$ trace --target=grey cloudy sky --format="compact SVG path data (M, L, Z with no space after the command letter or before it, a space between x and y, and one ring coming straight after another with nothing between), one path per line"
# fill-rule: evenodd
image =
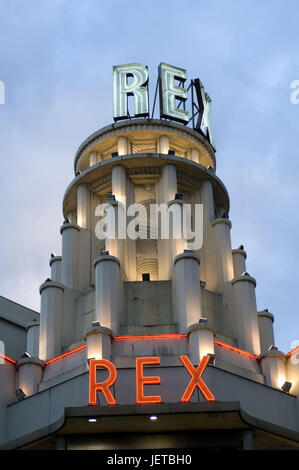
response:
M0 0L0 78L6 85L6 104L0 106L0 155L1 159L0 190L1 225L0 240L0 294L39 311L39 286L49 275L48 261L51 251L61 253L61 238L59 230L62 220L62 200L65 189L73 177L73 158L78 145L93 131L112 122L112 65L139 62L149 66L152 96L158 64L163 61L187 69L189 78L200 77L213 100L211 117L217 149L217 173L230 192L233 248L243 243L248 254L247 271L257 279L257 300L259 309L268 308L275 316L275 329L277 345L286 352L291 348L291 341L299 339L298 277L299 177L298 148L299 106L290 103L290 82L299 78L298 29L297 0L203 0L130 2L112 0Z

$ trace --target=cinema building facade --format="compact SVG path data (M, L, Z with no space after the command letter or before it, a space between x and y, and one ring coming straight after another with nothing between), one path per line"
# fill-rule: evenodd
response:
M0 338L7 346L0 365L0 444L2 449L87 449L106 450L129 449L223 448L240 449L299 449L299 368L296 351L285 354L275 347L272 313L257 309L255 293L256 281L246 270L246 253L243 246L232 250L230 234L229 197L225 186L216 175L216 158L211 136L165 116L165 107L160 119L149 118L145 108L136 119L119 120L87 137L75 155L75 176L64 194L61 256L52 255L50 261L51 276L40 285L41 305L40 315L23 307L11 305L5 298L0 305ZM203 246L190 251L184 239L99 239L96 235L97 207L107 201L116 206L126 199L127 204L141 204L147 207L153 203L203 205Z

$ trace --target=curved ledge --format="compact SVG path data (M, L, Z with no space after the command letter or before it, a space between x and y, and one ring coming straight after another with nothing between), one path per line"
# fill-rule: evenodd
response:
M98 334L104 334L109 336L112 337L113 333L111 332L113 331L108 328L101 326L94 326L96 327L92 327L85 332L83 337L85 342L87 338L87 337L91 335Z
M56 257L51 257L49 261L49 262L50 268L52 264L57 261L62 261L62 256L54 256Z
M243 255L245 259L247 258L247 254L245 250L237 249L233 249L232 252L232 254L238 254Z
M256 288L256 282L255 278L252 277L248 275L249 276L245 275L247 276L240 276L235 278L231 281L232 285L233 285L238 282L248 282L252 283Z
M182 259L186 259L189 258L193 259L198 262L199 265L200 263L200 257L192 251L185 250L184 253L182 253L178 255L174 258L174 265L179 261Z
M120 262L118 258L114 256L110 255L102 255L98 257L94 260L94 266L95 268L97 264L103 261L111 261L117 263L120 267Z
M38 358L32 357L27 357L29 358L24 358L19 360L16 365L16 369L18 370L21 366L29 364L36 365L37 365L43 368L45 367L45 365L44 361L43 361Z
M286 362L286 358L285 354L281 351L275 351L273 352L269 351L268 353L262 354L258 356L258 361L260 361L264 359L269 357L272 358L277 358L281 359L285 362Z
M213 328L206 324L207 325L203 325L199 323L196 323L187 328L187 333L188 335L193 332L198 330L202 330L211 331L213 334L215 338L216 336L216 332Z
M213 227L218 224L222 224L227 225L231 230L232 225L231 221L228 219L222 218L219 218L215 219L215 220L211 222L211 226L213 226Z
M216 169L215 151L208 141L203 135L184 125L170 121L146 118L144 119L136 119L119 122L106 126L96 131L87 138L79 147L75 155L74 164L74 170L76 174L78 163L91 146L97 142L112 135L138 129L143 130L156 130L175 131L195 141L202 146L209 155Z
M262 311L257 312L259 318L260 317L266 317L270 319L271 319L272 323L274 323L274 315L266 310Z
M62 234L65 229L69 229L70 228L75 229L79 231L81 230L79 229L81 229L79 225L71 223L65 223L67 224L63 224L60 228L60 233Z
M47 281L41 285L39 289L40 295L44 289L49 288L57 288L62 290L63 292L64 290L64 286L61 284L51 281Z

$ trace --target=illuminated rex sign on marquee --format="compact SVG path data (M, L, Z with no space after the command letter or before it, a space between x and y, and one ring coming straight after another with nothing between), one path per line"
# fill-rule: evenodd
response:
M89 405L97 405L97 393L101 392L109 405L118 405L110 389L117 380L117 371L113 363L105 359L96 360L92 358L89 362ZM159 385L161 381L160 376L144 376L143 371L144 365L152 366L160 364L160 357L138 357L136 360L136 403L140 405L145 404L152 404L161 403L162 399L160 395L152 396L143 394L145 385ZM188 403L197 387L203 396L207 401L215 401L215 398L203 380L202 375L210 359L209 355L204 356L196 369L186 355L181 355L180 360L190 375L191 379L180 401L184 403ZM106 369L109 374L108 378L102 382L97 382L97 369L101 368Z
M188 87L184 89L184 85L187 79L187 70L163 63L160 63L158 70L158 77L152 114L151 117L153 117L158 87L159 87L160 105L160 118L170 119L187 125L191 122L194 129L203 135L215 149L215 146L210 121L210 114L211 100L208 94L204 91L204 87L199 79L192 79ZM136 63L113 66L113 116L115 121L126 119L142 117L149 117L149 99L148 88L149 76L147 67L141 64ZM130 116L129 112L128 101L128 96L133 96L134 100L134 115ZM189 90L191 94L191 116L186 107Z

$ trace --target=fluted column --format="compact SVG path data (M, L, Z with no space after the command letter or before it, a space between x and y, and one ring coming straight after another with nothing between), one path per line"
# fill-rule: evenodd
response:
M233 263L234 273L234 277L238 277L242 275L246 270L246 260L247 256L246 252L242 249L238 248L240 249L236 249L232 250Z
M78 260L79 238L80 227L78 225L69 223L65 223L61 226L60 231L62 235L62 269L61 276L62 284L70 288L71 289L78 290Z
M213 192L213 186L210 180L206 179L201 182L200 189L200 201L203 206L203 245L200 251L201 263L201 277L206 283L207 290L216 291L217 289L216 263L215 242L214 238L215 236L214 231L211 225L215 217L214 199Z
M171 201L174 201L177 190L177 178L176 169L175 165L171 164L165 164L162 170L162 174L159 180L159 204L167 204ZM172 271L172 245L169 240L161 239L159 236L158 242L158 246L159 280L166 280L170 279Z
M274 316L267 310L263 310L265 311L259 311L258 314L258 319L260 339L261 351L262 355L268 352L270 346L275 345L274 336L273 326L274 320Z
M157 153L164 154L168 154L169 148L170 150L170 145L168 136L164 135L163 135L159 137L157 141Z
M36 321L34 321L26 325L27 335L27 346L26 350L30 356L34 357L38 357L39 355L39 345L40 327L40 323Z
M187 331L189 336L189 350L192 364L199 364L203 356L210 354L214 354L215 350L214 345L214 340L216 333L214 329L207 324L202 324L199 322L190 326Z
M265 380L266 385L270 386L274 388L280 389L286 380L286 369L285 364L286 360L284 354L276 348L275 349L264 354L259 357L261 367Z
M45 360L58 355L61 353L61 335L62 323L63 301L63 297L64 287L60 284L49 281L46 282L40 286L41 304L40 327L39 358Z
M85 229L90 228L91 218L91 213L90 215L91 207L91 199L90 192L85 184L80 184L77 189L77 223L80 227Z
M52 256L49 262L51 270L51 280L55 282L61 283L61 279L62 261L62 257L60 256Z
M186 333L188 327L198 322L201 317L203 317L202 310L202 304L200 282L200 274L199 267L200 261L198 256L191 251L185 250L184 252L176 257L174 261L173 290L173 305L174 305L180 333Z
M95 165L99 162L99 158L98 153L99 152L94 151L90 152L89 157L89 166L91 167Z
M257 355L260 354L260 342L258 322L255 291L256 283L254 278L246 274L246 275L233 279L232 284L236 310L238 344L240 348Z
M232 254L231 245L230 231L232 224L228 219L221 218L219 219L215 219L211 224L214 229L215 237L215 247L217 258L216 267L217 265L217 274L218 278L217 285L217 290L223 293L224 284L231 281L234 277Z
M120 136L118 139L118 154L119 156L126 155L131 153L131 144L128 138L124 136Z
M100 325L113 331L114 336L118 332L120 319L119 318L119 313L121 298L120 264L118 258L108 255L103 255L94 260L95 274L95 321L99 321Z

